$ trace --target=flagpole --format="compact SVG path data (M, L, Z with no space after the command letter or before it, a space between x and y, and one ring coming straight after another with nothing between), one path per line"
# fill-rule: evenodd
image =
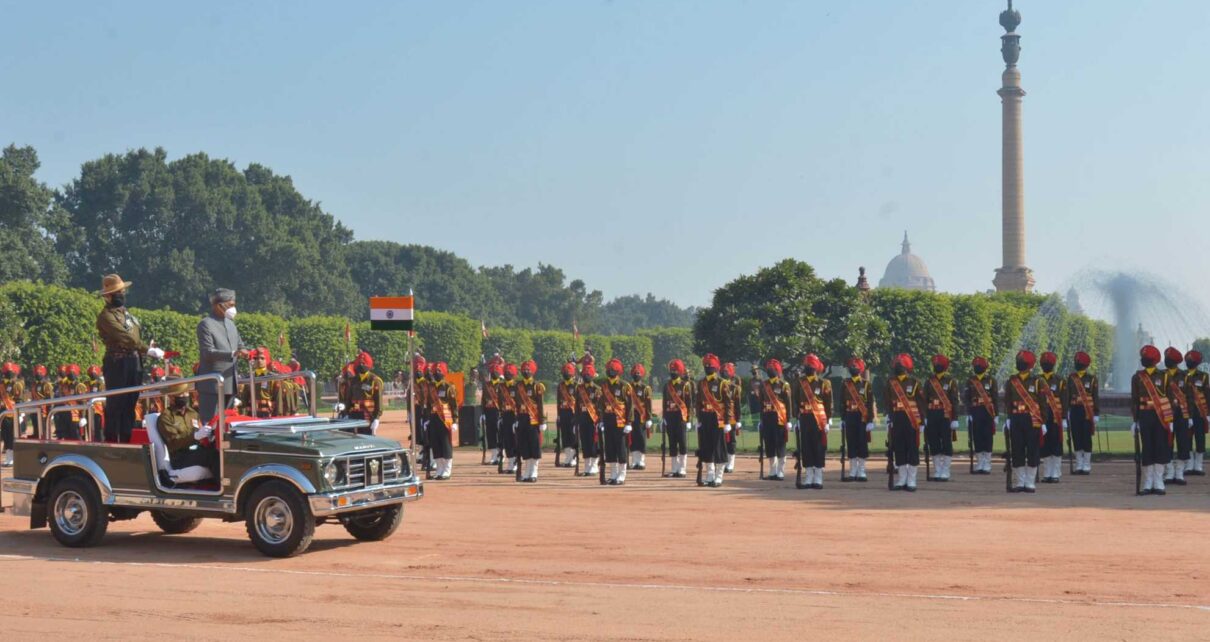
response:
M409 427L410 448L414 451L416 443L415 407L414 390L414 380L416 375L414 367L415 359L415 354L413 344L414 329L415 325L414 300L413 301L413 329L408 331L408 362L405 366L412 371L409 373L408 382L409 416L408 415ZM413 290L409 288L408 295L413 297Z

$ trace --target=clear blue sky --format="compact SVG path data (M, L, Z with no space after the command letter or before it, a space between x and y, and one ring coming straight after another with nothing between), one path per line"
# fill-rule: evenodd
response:
M862 264L877 281L906 228L941 289L962 292L986 289L1000 260L999 14L1005 3L994 0L778 2L573 2L6 2L0 2L0 142L34 145L44 161L40 177L55 186L70 181L83 161L141 146L164 146L173 159L200 150L243 166L256 161L293 177L299 189L349 225L359 238L430 244L457 252L476 265L553 263L611 296L650 291L683 304L704 304L718 285L789 255L811 262L823 276L853 279ZM1210 4L1201 0L1067 2L1020 0L1029 259L1042 289L1055 289L1086 264L1147 265L1209 300L1210 94L1205 81Z

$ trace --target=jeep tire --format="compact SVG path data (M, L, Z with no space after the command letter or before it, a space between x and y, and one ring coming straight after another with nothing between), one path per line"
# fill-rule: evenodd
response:
M341 520L345 528L354 538L363 541L380 541L386 539L396 531L403 519L403 504L398 504L377 509L372 509L349 514Z
M156 525L166 534L183 534L188 533L196 529L203 522L201 517L180 516L158 510L156 511L151 511L152 518Z
M79 475L71 475L57 481L50 491L47 505L49 526L53 536L63 546L75 548L94 546L100 542L107 530L109 519L108 515L102 504L96 485L91 480Z
M293 486L286 482L274 479L263 483L254 490L245 504L246 528L249 537L258 550L267 556L281 558L293 556L303 552L309 547L314 534L316 523L305 497Z

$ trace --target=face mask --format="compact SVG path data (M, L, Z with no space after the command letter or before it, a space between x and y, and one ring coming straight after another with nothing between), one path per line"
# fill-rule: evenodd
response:
M176 397L173 402L174 408L178 410L182 410L188 406L189 401L188 397L180 396L182 397Z
M71 374L68 375L68 380L74 383L77 379L77 375Z
M367 373L368 372L368 368L366 366L362 365L358 365L356 368L356 372L359 374L363 375Z
M1024 372L1030 370L1027 364L1019 360L1016 363L1017 370L1020 372Z
M573 377L572 375L568 374L564 374L563 377L565 381L571 381Z
M1054 366L1053 366L1046 365L1042 367L1042 371L1045 373L1052 373L1054 370Z
M225 309L224 314L225 318L229 320L235 320L237 313L235 306L230 307Z
M856 369L851 368L847 370L852 378L860 377L861 373L861 371Z
M713 375L717 373L717 369L716 369L712 367L707 367L706 366L705 371L707 375Z
M632 378L634 382L641 382L643 376L639 375L632 375Z
M896 365L893 369L894 374L897 376L906 374L906 368L901 365Z
M116 308L124 306L124 295L116 294L111 296L109 303L109 307Z
M804 367L804 373L808 376L812 376L816 375L816 371L814 368L808 367Z
M934 366L934 370L935 374L941 374L945 372L947 370L944 366L936 365L938 366Z
M975 373L980 375L986 372L987 368L983 366L977 366L973 369Z
M1165 360L1165 366L1167 370L1176 369L1180 362L1174 362Z
M444 374L438 371L433 374L432 377L435 381L442 381L444 378Z

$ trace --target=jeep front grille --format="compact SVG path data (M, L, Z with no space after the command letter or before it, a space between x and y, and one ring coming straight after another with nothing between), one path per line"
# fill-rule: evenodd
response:
M339 473L335 488L340 489L359 488L393 482L407 478L409 466L405 454L401 452L381 452L337 458L336 461Z

